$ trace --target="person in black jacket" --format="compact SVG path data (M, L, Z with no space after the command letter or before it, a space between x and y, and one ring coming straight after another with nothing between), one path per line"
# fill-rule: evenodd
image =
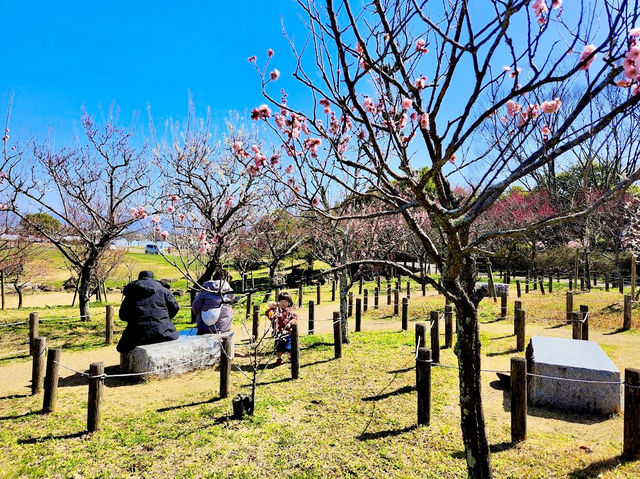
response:
M179 307L173 295L166 284L156 281L151 271L141 271L137 280L130 283L123 290L124 299L119 310L120 319L125 321L127 325L117 346L117 351L125 353L140 345L158 343L178 339L178 333L171 319L177 314Z

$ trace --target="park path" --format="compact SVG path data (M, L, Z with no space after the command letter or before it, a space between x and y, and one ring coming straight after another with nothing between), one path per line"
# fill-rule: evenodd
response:
M611 331L591 329L590 339L602 345L612 360L621 371L626 367L640 367L640 349L638 345L640 338L634 333L615 334ZM26 394L30 391L31 361L26 359L13 361L0 367L0 398L20 394ZM77 371L87 371L91 362L103 362L106 368L116 372L115 368L119 363L119 355L113 345L85 351L69 352L63 351L61 361L65 365ZM377 319L366 319L361 322L363 331L381 330L400 331L400 318L391 316L389 308L384 305L387 297L381 296L381 317ZM315 334L326 334L332 332L332 315L338 306L337 302L325 302L315 307ZM527 323L527 336L539 335L571 338L571 327L559 323L535 323ZM494 338L506 341L510 336L515 349L515 339L512 321L505 320L480 324L481 332ZM482 357L482 369L493 369L508 370L510 358L514 353L508 350L502 353ZM308 308L303 308L298 311L299 315L299 330L301 335L307 335ZM236 342L239 343L248 336L243 324L235 324ZM431 290L425 299L421 296L412 298L412 306L438 296ZM61 380L69 379L77 373L62 368L60 374ZM261 329L267 327L267 320L261 315ZM349 319L349 330L354 331L354 318ZM451 357L446 361L455 365L455 358ZM80 381L76 387L82 388L87 386ZM414 325L410 324L408 329L413 330ZM441 325L441 335L445 328Z

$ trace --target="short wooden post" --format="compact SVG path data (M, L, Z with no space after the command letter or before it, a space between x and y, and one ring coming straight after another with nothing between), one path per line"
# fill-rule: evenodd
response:
M224 336L222 339L220 359L220 392L219 394L220 398L224 398L228 397L230 389L231 365L231 337Z
M625 368L625 375L624 398L624 427L623 456L635 459L640 457L640 369Z
M391 283L389 282L387 282L387 306L391 305Z
M577 340L582 340L582 314L579 312L573 312L572 315L572 339Z
M379 309L379 288L376 287L374 291L374 308L375 310Z
M316 304L319 305L321 304L321 286L322 285L318 284L316 290Z
M566 295L566 319L568 322L572 320L573 306L573 292L567 290Z
M300 353L298 324L290 324L291 328L290 332L291 336L291 375L292 379L299 379L300 365L299 359Z
M534 291L537 290L538 281L537 279L537 275L534 275L533 279L532 277L532 286Z
M580 289L581 291L585 290L585 280L584 276L581 276L580 279Z
M34 342L35 338L39 335L39 321L37 312L32 312L29 316L29 345L30 355L34 356Z
M500 295L501 302L500 319L504 319L503 320L507 318L507 302L508 296L506 291L502 291Z
M608 272L605 276L605 291L607 291L607 293L610 289L610 278Z
M0 269L0 285L1 305L1 309L4 310L5 308L5 282L4 271Z
M526 314L525 310L520 309L517 315L518 319L517 323L516 342L516 351L520 352L525 350L525 344Z
M521 284L520 280L516 280L516 284L517 296L519 299L521 296Z
M428 426L430 423L431 401L431 351L423 347L419 347L416 362L416 379L417 401L417 421L418 425L424 425Z
M315 307L314 303L311 299L308 303L308 335L310 335L314 334L314 330L315 324L314 326L315 314Z
M355 317L355 329L356 333L361 331L361 326L362 306L362 302L361 298L356 298Z
M453 306L449 304L445 306L445 348L453 348Z
M259 332L259 321L260 305L256 303L253 307L252 326L252 333L253 341L257 341L258 340Z
M581 340L589 340L589 307L586 305L580 305L581 327Z
M87 427L87 432L95 432L101 428L102 416L102 407L104 384L104 363L100 362L91 363L89 370L90 375L88 393L88 404Z
M431 311L430 314L431 326L430 337L431 341L432 359L434 363L439 363L440 357L439 331L439 321L438 316L439 316L437 311Z
M623 326L623 330L627 330L631 329L632 321L632 297L629 295L625 295L624 298Z
M513 334L515 335L517 334L518 324L518 311L522 309L522 302L518 300L514 301L514 317L513 330Z
M250 292L246 297L246 304L245 317L248 321L248 319L252 313L252 295Z
M549 282L548 287L549 293L552 293L553 291L553 276L551 273L549 276Z
M360 277L359 282L359 295L362 295L363 291L363 279L364 278Z
M107 345L112 344L113 338L113 332L114 328L113 319L113 305L106 305L105 324L105 341Z
M569 289L570 291L573 290L573 277L570 277L569 280Z
M393 312L394 316L397 316L399 313L399 289L395 289L394 292L394 299Z
M410 281L407 281L406 286L406 297L409 298L411 297L411 285Z
M422 295L423 297L426 296L426 284L424 281L421 285L422 291Z
M298 287L298 298L297 304L298 302L298 308L301 308L303 304L303 298L304 290L303 285L301 282Z
M528 294L529 292L529 284L528 279L525 283L525 294Z
M352 317L353 313L353 292L349 292L348 295L348 312L347 317Z
M368 289L364 289L363 296L363 309L362 307L363 312L367 312L368 310L368 306L369 298Z
M46 355L46 338L42 337L35 337L33 344L32 373L32 380L31 389L32 395L39 394L43 389L46 360L45 353Z
M401 327L401 329L404 331L408 330L408 306L409 298L403 298L402 301Z
M597 275L595 271L593 273L593 285L594 287L597 286Z
M619 290L620 294L624 294L624 279L625 278L621 277L619 279Z
M526 439L527 420L527 370L526 359L521 357L511 357L511 439L513 443L517 443Z
M334 357L337 359L341 358L342 354L342 336L341 319L340 312L333 312L333 322L334 344Z
M334 279L332 282L331 299L332 302L335 302L336 298L336 282Z
M634 254L632 254L631 257L631 294L632 298L635 298L636 280L637 269L636 266L636 258Z
M545 291L543 278L541 277L539 281L540 289L542 295L545 295Z
M57 348L53 349L49 349L47 355L46 374L44 384L43 413L50 413L55 411L57 403L57 394L59 378L59 365L61 354L61 349Z
M415 325L415 347L420 348L426 347L426 332L427 330L426 323L422 322L416 322Z

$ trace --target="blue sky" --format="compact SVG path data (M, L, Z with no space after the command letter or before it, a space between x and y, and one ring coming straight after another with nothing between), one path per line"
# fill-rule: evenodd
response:
M232 109L244 113L263 101L258 76L246 59L254 53L264 60L269 46L276 51L277 67L285 74L291 64L291 54L281 31L281 18L292 33L302 39L304 35L294 0L242 1L196 1L170 2L142 0L93 2L66 1L59 2L0 0L2 60L0 64L0 113L4 114L10 91L15 92L12 116L12 137L27 135L45 136L50 128L55 144L66 143L79 133L79 119L83 105L99 119L114 101L120 107L122 122L127 123L135 111L141 113L138 130L147 131L147 104L151 107L156 125L168 118L181 119L185 117L189 90L202 114L206 106L211 106L214 120L223 120Z

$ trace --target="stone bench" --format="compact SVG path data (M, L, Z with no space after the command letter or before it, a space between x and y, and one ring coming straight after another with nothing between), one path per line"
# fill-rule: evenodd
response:
M219 362L221 351L220 339L218 335L212 334L197 336L181 336L176 340L153 344L138 346L129 352L120 354L120 368L122 372L131 373L151 372L147 377L167 377L182 374L192 370L213 366ZM231 344L232 358L234 349L233 342L233 332L223 333L222 337L231 337Z
M486 282L477 282L475 288L475 292L480 294L481 297L489 297L489 284ZM499 298L502 292L509 293L509 284L505 283L494 283L494 287L496 295Z
M620 372L596 342L551 337L533 336L526 350L527 372L533 374L582 380L620 383ZM567 381L532 376L528 376L528 400L532 405L579 411L604 415L619 413L621 409L622 384L607 384Z

